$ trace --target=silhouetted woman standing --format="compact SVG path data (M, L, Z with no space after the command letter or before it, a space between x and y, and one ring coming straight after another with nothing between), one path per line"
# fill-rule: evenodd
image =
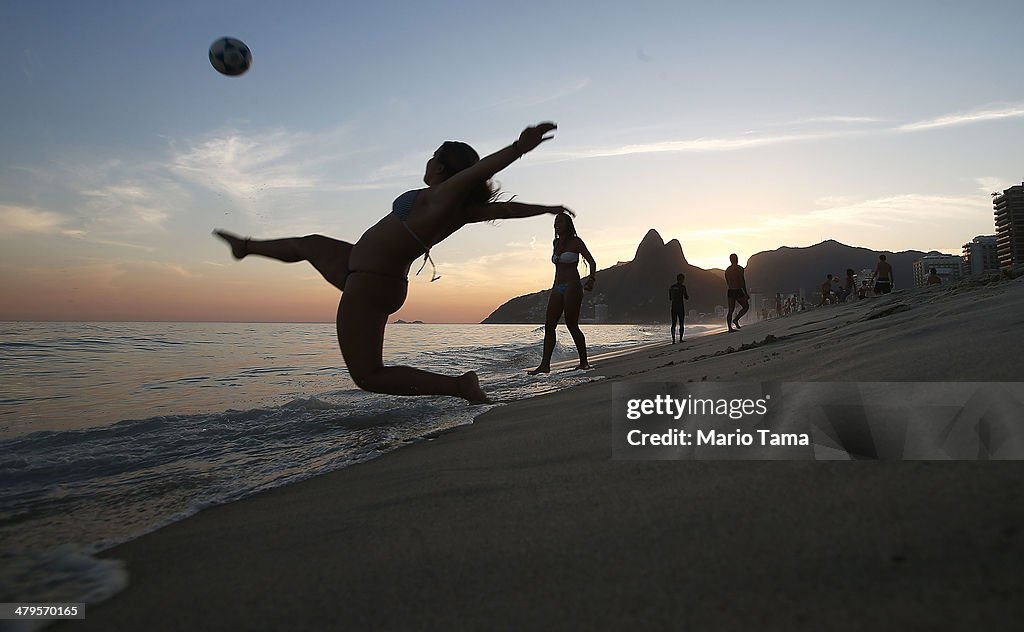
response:
M532 375L550 372L550 362L556 340L556 327L564 312L566 326L572 336L579 355L579 369L590 369L587 357L585 336L578 325L584 290L591 291L595 282L596 263L583 241L577 234L573 221L568 212L561 212L554 219L555 236L551 260L555 267L554 283L550 293L545 322L545 332L542 361L538 367L528 373ZM579 276L578 265L581 257L586 260L590 273L585 282Z

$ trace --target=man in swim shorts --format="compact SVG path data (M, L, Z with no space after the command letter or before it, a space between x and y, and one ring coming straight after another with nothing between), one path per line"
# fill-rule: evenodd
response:
M822 283L821 288L822 297L818 307L824 306L829 301L832 290L833 275L828 273L826 280Z
M726 269L725 274L728 289L727 294L728 304L727 323L730 332L740 329L739 320L749 309L749 294L746 287L743 267L738 265L738 255L731 253L730 258L731 265ZM742 308L738 314L733 319L733 312L738 301Z
M676 276L677 282L669 287L669 299L671 302L671 323L672 343L676 344L676 326L677 320L679 327L679 341L681 344L683 337L683 332L685 311L684 306L684 299L689 300L686 288L684 284L685 275L681 273Z
M886 255L879 255L879 260L875 270L875 279L874 292L877 294L886 294L891 292L893 284L892 266L886 262Z

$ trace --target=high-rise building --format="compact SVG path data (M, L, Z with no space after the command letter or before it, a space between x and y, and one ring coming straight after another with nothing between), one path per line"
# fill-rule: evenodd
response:
M1011 187L993 196L993 203L995 216L997 251L1000 267L1011 267L1017 265L1024 265L1024 181L1022 184Z
M913 262L913 274L915 287L922 287L926 285L931 269L934 268L944 284L959 280L962 275L962 259L959 255L929 254Z
M763 304L763 295L758 292L751 292L749 296L749 306L750 308L748 314L744 318L749 322L754 322L760 320L760 315ZM738 305L736 310L740 309Z
M985 236L977 236L970 242L963 245L964 274L976 275L999 270L999 261L997 251L997 239L995 235L987 235Z

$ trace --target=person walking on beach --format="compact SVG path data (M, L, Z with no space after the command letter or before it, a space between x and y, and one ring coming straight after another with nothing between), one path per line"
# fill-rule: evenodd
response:
M727 293L728 304L727 323L730 333L735 329L740 329L739 320L749 310L749 294L746 287L743 267L738 265L738 254L730 254L731 265L724 271L728 288ZM733 313L737 302L743 307L733 319Z
M337 334L344 361L355 384L364 390L395 395L444 395L460 397L472 403L489 402L473 370L453 377L404 366L384 366L382 359L384 335L388 317L402 307L407 297L409 268L419 257L433 266L430 249L467 224L499 219L532 217L548 213L568 217L563 206L543 206L511 202L495 202L498 192L489 179L550 138L557 125L548 121L524 129L515 142L481 159L472 146L451 140L441 145L427 162L423 179L426 188L407 191L394 200L391 212L365 232L354 244L319 235L266 240L243 238L220 229L213 233L228 243L235 260L254 254L286 262L308 261L330 283L342 291L337 316Z
M941 278L937 273L936 268L932 267L928 276L926 284L930 286L931 285L938 285L942 282Z
M683 339L685 310L684 307L684 300L690 300L684 283L685 275L681 273L676 276L676 283L670 286L669 291L669 299L671 303L671 331L673 344L676 344L676 324L678 321L679 329L679 342L681 343Z
M579 355L579 369L589 369L585 337L578 324L584 290L592 292L596 279L595 275L597 264L583 241L577 234L572 218L566 213L559 213L554 220L555 235L551 260L555 267L553 287L550 292L545 321L545 331L541 363L537 368L527 372L531 375L550 372L550 363L556 340L556 327L564 312L566 326L572 337ZM581 280L578 269L580 257L586 260L590 273L585 282Z
M848 268L846 271L845 285L838 291L838 298L840 302L845 302L850 296L854 294L856 283L856 277L853 269Z
M832 289L833 275L828 273L826 279L821 286L821 290L822 296L821 301L818 306L821 307L828 303Z
M893 282L892 267L886 260L886 256L881 254L875 270L875 279L874 292L877 294L885 294L890 293L893 287Z

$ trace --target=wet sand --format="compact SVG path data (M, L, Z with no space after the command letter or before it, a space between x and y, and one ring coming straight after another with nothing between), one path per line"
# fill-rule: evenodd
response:
M655 347L601 362L589 384L495 408L467 427L349 468L206 511L103 554L126 562L131 585L108 602L87 608L87 618L56 629L151 630L490 629L653 628L822 630L827 629L1019 629L1024 623L1024 462L613 461L611 457L612 384L616 381L1020 381L1024 375L1024 278L1011 281L914 290L749 325L741 331Z

